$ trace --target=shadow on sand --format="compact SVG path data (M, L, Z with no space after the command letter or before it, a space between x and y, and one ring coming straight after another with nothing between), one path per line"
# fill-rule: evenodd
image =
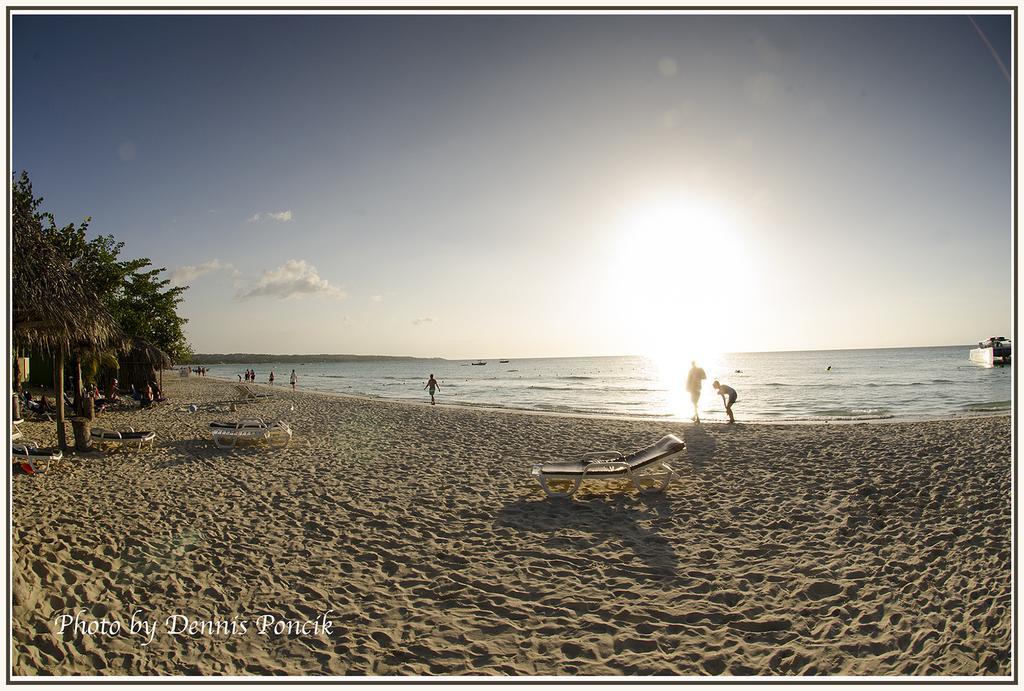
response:
M715 439L706 431L703 425L689 425L682 433L687 449L685 458L692 466L695 472L703 472L715 453L716 447Z
M523 532L546 534L545 540L563 551L575 532L589 535L579 540L580 553L585 552L594 546L612 540L627 548L658 577L669 577L675 574L678 559L670 542L661 535L661 523L670 513L669 498L662 495L645 495L638 498L635 492L617 492L613 494L601 487L598 494L582 489L572 498L523 499L504 505L496 517L494 525Z
M211 440L198 437L193 438L167 441L158 444L159 448L172 452L163 460L153 463L152 468L163 469L199 462L205 462L224 453L216 449Z

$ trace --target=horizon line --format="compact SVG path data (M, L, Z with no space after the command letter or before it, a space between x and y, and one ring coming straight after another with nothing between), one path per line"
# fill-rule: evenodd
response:
M456 357L376 354L340 353L267 353L245 352L227 352L213 353L197 352L191 357L227 356L231 357L248 356L271 357L343 357L457 361L468 360L495 360L506 359L513 360L591 358L650 357L642 354L614 354L517 356L505 355L492 357L488 356ZM813 352L832 352L870 350L885 350L931 348L968 347L977 344L976 343L963 343L928 345L882 346L834 348L788 349L738 351L723 351L723 355L738 354L788 353Z

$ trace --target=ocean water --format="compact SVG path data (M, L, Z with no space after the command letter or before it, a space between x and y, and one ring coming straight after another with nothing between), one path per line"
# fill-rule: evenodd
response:
M947 347L723 354L698 363L708 374L699 404L702 420L726 420L722 400L711 387L715 377L736 389L739 397L733 409L738 421L794 421L916 419L1010 411L1012 367L983 367L969 361L967 345ZM507 363L487 359L487 365L472 365L470 361L398 360L340 363L263 363L208 366L211 376L233 380L248 367L256 370L258 383L265 384L272 369L278 386L287 386L291 369L297 370L300 388L403 400L430 401L424 385L432 372L441 384L437 402L540 411L599 414L643 418L690 420L694 412L684 385L689 361L661 363L642 357L588 357L568 358L512 359Z

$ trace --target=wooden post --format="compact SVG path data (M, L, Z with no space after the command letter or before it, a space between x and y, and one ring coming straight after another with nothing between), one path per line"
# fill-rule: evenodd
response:
M15 348L14 355L14 386L13 388L14 392L20 394L22 390L21 383L21 377L20 364L19 351Z
M72 378L73 382L73 408L75 416L82 416L84 413L84 402L83 385L81 369L81 357L76 353L73 359L73 374Z
M64 400L64 352L58 351L56 359L55 370L55 398L58 446L63 450L68 450L65 427Z

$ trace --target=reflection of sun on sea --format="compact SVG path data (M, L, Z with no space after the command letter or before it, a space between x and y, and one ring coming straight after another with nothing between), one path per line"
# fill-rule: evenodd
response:
M720 209L704 203L687 200L650 205L626 214L618 244L613 274L617 312L630 320L630 345L633 352L651 359L664 386L669 392L669 406L673 414L689 417L692 413L690 398L685 389L685 381L692 359L712 375L723 352L735 349L732 342L737 332L737 308L745 296L747 268L733 220Z

